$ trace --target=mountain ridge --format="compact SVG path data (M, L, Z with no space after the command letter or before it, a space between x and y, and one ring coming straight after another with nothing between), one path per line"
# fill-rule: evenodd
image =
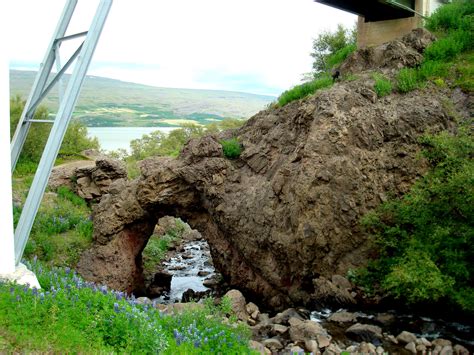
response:
M203 89L171 88L156 87L152 86L103 77L88 75L80 95L73 117L81 121L87 126L95 127L106 126L179 126L185 123L207 124L213 121L228 118L246 119L259 111L275 99L273 96L253 94L244 92ZM35 71L10 70L10 86L12 95L19 95L26 98L36 75ZM57 89L53 89L45 99L44 104L53 112L57 111L58 101L58 94ZM70 78L67 74L65 82Z

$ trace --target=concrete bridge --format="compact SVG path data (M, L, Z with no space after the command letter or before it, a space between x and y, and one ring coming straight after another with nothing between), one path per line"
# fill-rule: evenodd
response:
M423 18L428 16L435 11L437 7L450 0L315 0L316 2L333 7L359 15L357 27L358 35L357 42L358 48L370 46L378 45L402 36L408 33L412 30L422 25Z

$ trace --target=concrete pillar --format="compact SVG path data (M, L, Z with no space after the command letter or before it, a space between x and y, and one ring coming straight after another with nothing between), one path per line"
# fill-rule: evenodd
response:
M410 32L414 29L422 26L422 18L416 14L412 17L392 20L369 22L365 22L364 17L360 16L359 15L357 27L358 33L357 44L358 48L381 45L381 44L401 37ZM429 10L429 0L415 0L415 11L419 12L426 16Z

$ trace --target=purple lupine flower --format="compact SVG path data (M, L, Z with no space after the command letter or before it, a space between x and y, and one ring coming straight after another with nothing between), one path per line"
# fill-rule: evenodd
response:
M199 348L200 347L200 343L199 340L195 340L194 342L194 346L195 348Z
M114 303L114 310L117 314L118 313L120 312L119 305L118 303Z

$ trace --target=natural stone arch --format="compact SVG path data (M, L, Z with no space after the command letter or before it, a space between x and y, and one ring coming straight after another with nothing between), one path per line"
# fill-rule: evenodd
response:
M213 137L207 137L202 140L191 141L187 148L192 155L183 161L169 158L156 158L143 161L140 166L142 175L139 179L132 181L121 179L115 181L109 188L109 194L104 196L94 211L94 247L83 254L78 265L78 272L88 280L106 284L112 288L143 295L144 285L141 264L141 254L147 243L159 218L166 216L172 216L181 219L200 232L209 244L216 268L235 280L242 280L240 287L248 290L257 289L271 296L277 294L277 298L284 297L274 292L268 283L257 274L242 260L239 252L225 237L209 211L212 207L207 199L203 197L199 189L203 188L203 180L218 181L224 179L224 175L233 169L231 163L223 157L221 145ZM196 156L192 151L208 154L208 157ZM218 191L205 191L213 195Z
M445 105L446 96L442 92L426 90L379 99L373 89L372 73L362 73L358 81L337 83L330 89L280 108L263 111L252 118L235 133L244 148L238 160L227 160L218 141L229 137L228 133L191 140L185 147L178 158L154 158L141 162L141 177L131 182L120 180L113 183L94 211L94 247L81 257L78 270L86 278L129 292L140 289L139 257L159 216L169 215L181 218L200 231L209 244L215 267L230 284L250 296L256 295L259 302L275 308L296 304L308 304L322 299L335 299L332 294L337 288L328 281L366 263L371 251L365 233L358 228L360 217L383 201L389 194L400 195L408 191L413 182L426 171L427 165L419 156L418 137L428 130L454 129L454 123Z

